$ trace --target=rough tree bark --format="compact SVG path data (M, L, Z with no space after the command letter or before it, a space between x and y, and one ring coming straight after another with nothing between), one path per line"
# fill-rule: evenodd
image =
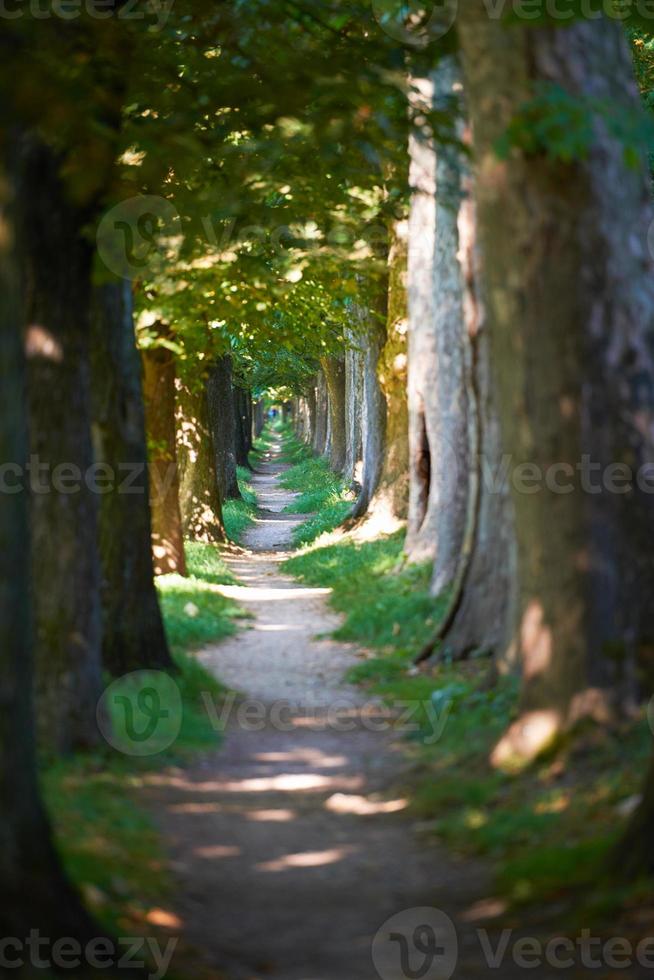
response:
M407 333L408 329L406 279L408 225L406 221L396 221L392 225L388 262L388 292L385 342L379 355L377 371L379 384L385 403L386 426L383 459L377 488L368 510L388 520L391 527L395 521L406 519L408 510L409 478L407 378Z
M346 486L352 484L362 461L361 407L363 392L363 360L364 356L363 345L364 341L357 323L355 328L349 328L347 335L348 346L345 353L345 392L346 414L346 454L343 475Z
M467 522L469 456L463 318L463 280L458 255L457 215L461 204L459 152L450 145L437 148L424 112L446 108L456 113L458 74L454 57L443 58L430 77L413 81L410 178L411 190L408 266L409 345L409 415L410 483L409 522L405 550L410 561L434 561L433 588L438 593L451 584L456 575Z
M236 465L249 468L249 462L248 455L252 447L252 434L251 397L250 392L239 386L234 386L233 392L234 398L235 433L235 451Z
M528 463L532 469L512 472L520 580L518 647L523 670L522 716L496 748L495 762L531 757L582 715L605 718L610 694L623 698L632 684L638 645L652 639L654 571L646 534L654 516L652 498L634 478L626 494L624 475L616 476L615 464L650 465L653 454L654 376L652 337L654 318L654 280L646 233L652 214L644 170L625 168L622 147L596 119L587 159L566 163L551 160L545 151L528 154L515 147L504 160L495 154L496 141L533 91L533 82L556 84L574 96L617 102L627 114L639 106L628 50L620 26L605 20L579 21L565 30L507 27L488 18L482 2L468 0L460 11L460 33L469 108L473 124L477 207L486 302L505 451L512 454L511 466ZM583 474L584 460L598 469Z
M176 368L172 352L163 347L151 347L142 351L143 369L143 384L147 434L149 445L149 475L152 524L152 545L155 575L175 572L185 576L186 567L179 495L179 473L176 448L175 395Z
M502 444L491 367L490 345L482 298L482 287L477 248L475 208L466 178L467 195L459 212L459 251L466 285L464 309L465 325L470 341L470 362L468 366L468 381L473 475L472 522L469 554L462 554L462 578L455 585L459 592L452 597L452 608L441 625L437 638L441 643L440 652L459 660L474 651L492 653L501 673L516 667L512 642L515 610L516 562L512 509L507 481L503 479Z
M39 737L52 750L65 752L94 745L100 738L94 712L102 689L101 646L100 566L97 542L98 495L90 491L87 481L93 463L89 357L92 248L82 231L89 216L70 203L59 178L59 162L53 152L30 135L19 142L17 168L20 174L17 199L20 223L21 264L26 290L27 348L31 437L32 543L35 608L35 647Z
M147 472L147 452L141 376L141 363L135 341L131 284L125 281L99 287L95 289L92 337L92 394L94 446L97 462L107 469L109 490L100 492L99 538L102 576L102 655L104 667L115 675L142 668L173 669L155 586L152 553L152 535ZM104 482L99 475L97 487L102 488Z
M230 355L224 355L216 360L210 369L207 384L207 392L209 411L209 420L215 455L217 478L222 500L233 499L241 499L236 470L236 427L232 378L232 364Z
M321 359L322 366L326 381L328 396L328 433L327 442L329 449L330 467L337 473L342 473L345 464L346 450L345 393L345 366L343 357L330 356Z
M385 328L387 293L386 287L381 295L383 302L380 310L371 310L366 319L362 367L363 371L360 410L361 416L362 464L361 489L352 510L352 518L357 519L365 515L378 484L381 472L384 454L386 419L386 405L379 382L378 369L380 354L385 338Z
M324 372L321 367L317 373L315 393L315 422L313 442L312 447L315 454L321 456L325 454L327 443L328 413L328 399L326 379Z
M0 935L27 938L34 929L53 943L66 936L84 944L94 938L103 936L103 930L93 922L63 872L53 844L52 833L39 796L37 780L33 703L33 602L29 518L30 505L27 487L8 479L12 489L4 495L0 516L0 796L3 801L0 823L0 884L3 898L0 910ZM9 181L0 173L0 420L0 459L24 474L28 455L26 379L23 326L24 314L13 247L15 243ZM58 527L51 528L53 540L58 538Z
M259 399L255 402L253 417L253 433L255 438L258 438L262 433L265 423L263 399Z
M216 469L216 460L209 420L207 389L203 380L192 379L189 383L177 382L176 416L177 420L177 456L179 465L180 483L179 497L184 535L191 540L209 543L221 543L225 541L221 498Z

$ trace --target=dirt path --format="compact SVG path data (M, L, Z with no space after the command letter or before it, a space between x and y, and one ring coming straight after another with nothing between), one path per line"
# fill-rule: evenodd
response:
M174 905L183 924L185 939L206 951L207 959L234 980L370 980L381 975L386 980L407 977L396 963L398 943L382 943L375 955L380 975L371 959L371 940L388 917L419 906L464 909L484 892L478 874L423 842L403 813L406 804L398 790L406 766L396 733L371 731L360 692L343 681L343 672L358 660L355 647L316 637L333 629L339 618L327 608L326 590L304 588L278 571L294 525L303 518L280 513L292 495L278 487L277 475L283 467L272 459L253 480L262 510L245 543L249 552L230 563L243 585L226 590L255 616L251 629L203 651L199 658L211 672L246 698L239 714L234 704L224 745L215 753L204 756L193 769L164 774L154 791L155 812L168 844L178 887ZM483 975L459 965L456 977ZM450 976L449 971L421 973L429 979ZM412 933L415 913L405 913ZM344 723L353 730L333 730Z

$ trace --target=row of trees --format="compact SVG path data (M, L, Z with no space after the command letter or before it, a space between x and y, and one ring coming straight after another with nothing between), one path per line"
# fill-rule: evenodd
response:
M160 32L92 2L76 21L15 19L3 26L2 165L0 442L19 491L4 494L0 529L2 697L0 775L8 804L0 821L0 875L7 901L0 918L4 934L86 935L93 927L59 870L36 787L35 734L49 753L89 748L98 741L95 712L104 675L145 667L173 669L157 601L153 573L183 568L182 535L222 541L221 501L238 491L234 467L247 459L253 412L251 393L282 385L294 399L297 430L360 488L352 518L408 518L407 557L433 563L433 591L451 590L448 613L424 655L492 651L499 666L521 668L523 714L495 754L528 757L589 713L604 721L645 692L638 667L651 642L650 495L642 482L622 491L527 492L513 477L523 463L569 476L586 457L603 472L618 462L643 472L651 462L653 401L651 259L646 244L651 208L642 157L631 144L640 108L622 28L608 20L579 21L565 29L493 21L482 2L462 2L456 26L441 43L408 54L365 5L256 3L188 6L180 0ZM108 217L111 242L134 282L118 281L105 244ZM649 817L646 802L631 830L644 854ZM120 210L125 199L137 202L135 216Z
M389 236L387 317L375 316L342 358L323 359L316 381L296 397L297 431L349 478L361 460L361 491L352 516L368 518L382 506L385 517L407 518L406 558L433 563L433 594L448 590L451 596L443 622L417 659L492 654L500 671L518 670L521 677L521 715L497 746L492 759L501 766L527 763L586 719L606 726L626 716L651 693L653 562L647 536L654 519L651 482L654 446L654 279L648 236L653 216L646 160L636 143L646 128L625 31L610 19L577 22L564 31L549 25L534 29L495 22L480 3L462 4L457 21L458 53L444 55L432 71L410 80L410 202L407 222L396 222ZM652 815L650 784L627 834L617 862L624 873L642 873ZM432 122L449 112L459 141L443 141ZM405 285L401 268L409 237Z

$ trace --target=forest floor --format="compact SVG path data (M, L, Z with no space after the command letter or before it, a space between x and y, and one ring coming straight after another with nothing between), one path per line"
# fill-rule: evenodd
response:
M397 790L406 783L408 762L399 736L388 723L383 707L343 680L343 674L367 653L327 637L341 618L327 607L328 589L302 587L278 568L288 556L292 531L304 517L282 512L295 495L279 486L278 477L288 466L276 460L280 446L276 443L252 480L260 507L239 551L227 561L241 584L222 588L253 616L251 627L196 654L203 666L239 695L212 707L226 738L220 749L197 756L190 767L153 774L146 796L166 844L175 881L174 910L182 925L185 940L204 953L207 963L235 980L276 977L285 980L399 980L409 975L401 967L399 941L379 938L372 958L373 937L390 917L403 913L394 927L408 936L412 967L424 965L426 957L411 946L414 929L424 923L419 908L441 909L458 920L460 953L456 977L485 976L476 935L462 935L492 910L485 873L478 864L454 858L420 836L420 825L402 813L408 803ZM412 974L434 978L450 977L456 953L444 919L443 948L426 973ZM504 962L502 976L512 975ZM442 924L436 914L436 934Z

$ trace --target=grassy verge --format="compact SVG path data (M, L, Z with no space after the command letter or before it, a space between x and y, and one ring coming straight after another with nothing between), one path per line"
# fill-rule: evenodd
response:
M565 909L566 926L572 929L608 921L618 910L652 904L651 884L637 884L627 889L618 888L605 876L606 854L624 825L631 801L640 788L651 748L651 734L644 718L613 732L588 730L563 747L555 758L546 759L521 774L505 774L494 769L489 762L490 751L517 712L517 680L496 677L487 658L456 664L443 664L418 673L413 666L413 658L441 616L445 599L429 596L429 568L401 565L402 535L398 534L359 544L346 536L335 544L305 550L285 563L284 569L308 584L332 588L331 604L346 617L335 636L367 646L374 654L351 671L349 678L390 703L412 706L415 730L407 736L407 751L412 755L411 782L407 789L413 811L431 833L460 855L484 857L494 866L497 893L509 910L521 906L525 915Z
M223 517L225 529L229 540L238 543L242 540L243 533L253 522L257 504L256 495L250 484L250 471L243 467L237 467L238 482L242 500L226 500L223 506Z
M234 632L240 611L236 604L216 591L216 585L235 581L215 546L187 543L188 578L168 574L157 580L167 633L180 673L174 677L182 702L181 728L173 744L158 754L144 757L125 756L109 747L54 763L42 775L43 790L65 866L99 921L119 935L165 937L176 933L176 919L170 910L172 889L158 835L147 812L139 805L137 794L154 771L186 761L199 751L215 749L221 738L213 729L201 696L207 694L213 699L220 698L225 690L188 653ZM184 949L172 976L211 976L195 964L194 956Z
M297 498L285 508L287 512L307 514L307 520L293 530L293 543L298 547L309 544L325 533L331 532L346 519L352 508L352 494L345 486L341 477L334 473L325 458L314 456L306 445L296 438L288 427L280 425L278 430L282 437L282 453L279 460L292 464L290 469L283 473L279 481L281 486L298 494Z

